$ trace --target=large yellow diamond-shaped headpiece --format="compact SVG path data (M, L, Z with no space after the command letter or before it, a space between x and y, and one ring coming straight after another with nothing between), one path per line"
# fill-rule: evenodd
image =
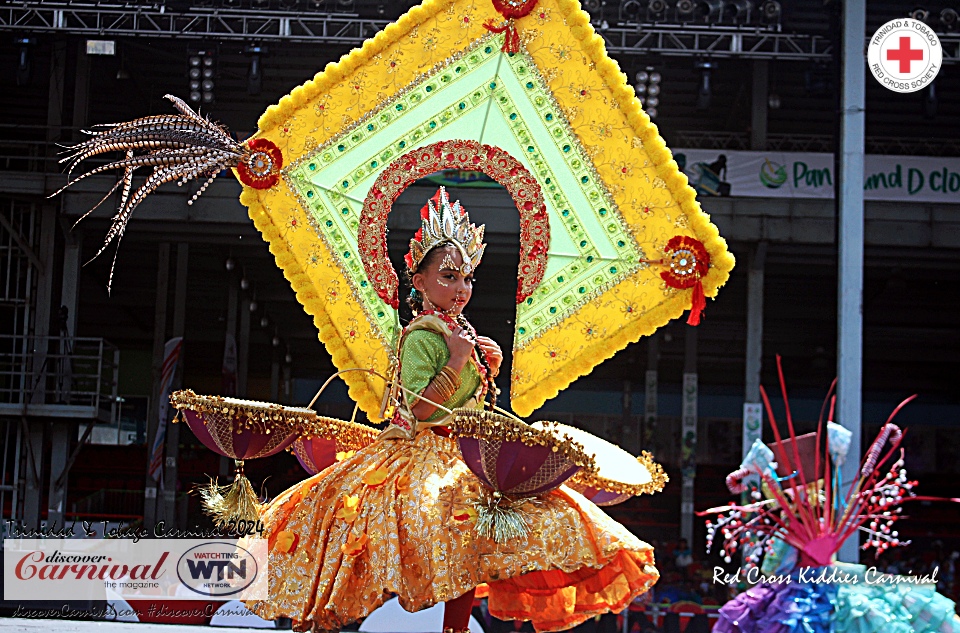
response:
M511 396L513 409L524 416L622 348L692 308L694 322L704 303L727 279L734 261L634 94L576 0L427 0L266 111L251 147L260 148L253 168L238 171L245 185L242 200L316 325L337 368L372 367L384 373L393 361L399 333L397 277L386 255L386 218L395 199L408 184L446 168L481 170L507 188L521 217L521 246ZM346 373L351 395L369 415L378 412L383 386L374 376Z

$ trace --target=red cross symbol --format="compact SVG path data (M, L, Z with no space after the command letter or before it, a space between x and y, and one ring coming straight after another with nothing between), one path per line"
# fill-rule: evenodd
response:
M899 61L899 72L905 74L910 73L910 66L912 61L922 61L924 57L923 49L911 49L910 44L911 37L902 35L899 39L899 49L891 49L887 51L887 57L888 61Z

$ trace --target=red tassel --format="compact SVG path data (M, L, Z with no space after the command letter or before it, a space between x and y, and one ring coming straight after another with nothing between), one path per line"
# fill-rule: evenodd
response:
M518 53L520 49L520 39L519 34L512 20L511 20L508 27L507 33L507 37L504 44L503 51L509 53Z
M693 287L691 310L687 321L688 325L695 326L699 325L702 313L706 306L706 302L702 284L699 277Z
M488 22L484 23L484 28L494 33L505 33L504 42L501 51L507 53L515 53L519 52L520 46L520 37L512 19L507 21L501 26L494 26L492 22Z

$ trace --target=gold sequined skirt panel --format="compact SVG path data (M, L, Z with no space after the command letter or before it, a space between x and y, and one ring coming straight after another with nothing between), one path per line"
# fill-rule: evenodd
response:
M564 487L522 505L530 527L529 535L501 544L475 535L473 501L483 493L482 485L464 464L454 441L427 430L410 439L381 440L282 493L261 513L269 544L269 600L247 603L252 610L264 618L290 617L296 630L333 630L364 617L396 593L405 610L416 611L458 596L487 582L490 612L501 618L531 620L538 631L560 631L607 610L620 610L636 596L649 589L658 577L651 548L577 493Z

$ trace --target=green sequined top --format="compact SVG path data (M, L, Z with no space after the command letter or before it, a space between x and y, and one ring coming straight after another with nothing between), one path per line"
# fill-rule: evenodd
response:
M422 393L449 360L450 353L443 336L436 332L426 329L418 329L408 333L405 337L400 354L400 377L403 387L417 393ZM481 383L481 377L473 360L466 363L460 374L460 386L450 399L442 403L446 408L451 409L463 406L476 392ZM439 409L424 421L432 421L446 414ZM408 402L414 403L411 396L407 395Z

